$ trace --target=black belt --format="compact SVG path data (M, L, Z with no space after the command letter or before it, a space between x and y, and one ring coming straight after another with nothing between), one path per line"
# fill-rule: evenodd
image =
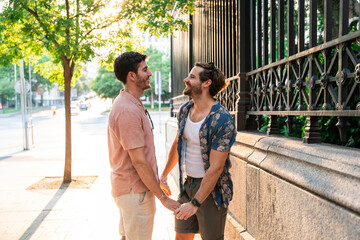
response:
M200 181L204 178L196 178L189 176L187 176L186 179L186 181L193 182L195 181L196 182Z

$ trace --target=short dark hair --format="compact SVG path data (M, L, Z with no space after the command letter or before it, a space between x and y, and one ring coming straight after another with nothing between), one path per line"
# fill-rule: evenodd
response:
M141 62L146 60L149 57L145 54L140 53L136 52L130 51L129 52L125 52L123 53L115 59L114 64L114 71L116 78L124 84L126 84L127 80L126 79L129 72L133 72L137 74L137 70Z
M213 64L215 63L201 63L197 62L196 61L195 66L203 68L203 69L199 74L200 81L203 82L207 81L209 78L212 82L209 89L209 94L213 97L224 89L228 86L228 82L225 81L225 77L222 71Z

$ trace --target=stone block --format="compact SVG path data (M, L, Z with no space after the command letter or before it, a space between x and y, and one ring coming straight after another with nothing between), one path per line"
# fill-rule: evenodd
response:
M244 161L240 159L233 156L231 156L230 159L232 163L232 167L230 170L231 176L233 181L233 185L234 193L233 199L230 203L229 207L229 211L237 221L239 221L241 225L246 226L246 173L247 163Z
M247 190L246 197L247 195L246 202L247 209L246 214L246 225L245 225L248 232L255 238L257 238L258 234L259 226L259 217L258 213L259 209L259 170L260 169L255 166L249 164L247 165L246 178L246 188Z
M232 147L230 153L238 158L243 159L247 159L249 155L251 155L254 151L254 150L253 146L239 142L235 142Z
M318 146L302 144L299 140L283 139L275 141L269 146L266 157L261 163L261 168L288 181L320 196L352 210L360 214L360 190L360 165L359 161L360 157L360 150L334 146L318 144Z
M238 222L236 220L231 214L228 214L227 216L225 228L225 240L255 240L255 238L249 234L243 226Z
M178 128L177 126L177 122L176 118L169 118L165 124L165 139L166 157L167 157L172 144L176 136ZM177 187L179 188L179 169L178 164L176 164L172 171L171 170L170 174L173 178L175 182Z
M237 132L236 138L236 142L246 144L246 145L253 146L262 139L268 137L265 135L260 133L254 132Z
M248 162L255 166L259 166L262 161L266 158L267 154L267 152L265 150L259 149L256 148L248 157L247 160Z
M172 142L174 139L177 133L177 127L178 129L177 122L176 118L170 118L166 121L165 126L165 130L166 142Z
M318 196L302 189L263 170L260 171L259 228L259 235L255 239L273 240L290 239L294 240L301 239L360 239L360 218L357 214Z
M228 213L225 226L225 239L228 240L241 240L241 233L245 231L245 228L237 221L236 221L230 213Z

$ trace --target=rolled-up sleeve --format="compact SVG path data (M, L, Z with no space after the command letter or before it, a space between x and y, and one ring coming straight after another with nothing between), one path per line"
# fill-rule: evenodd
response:
M127 111L120 115L117 123L123 127L118 127L119 133L119 138L120 142L124 149L125 150L134 149L145 146L145 141L144 132L141 119L141 116L137 113L133 111Z

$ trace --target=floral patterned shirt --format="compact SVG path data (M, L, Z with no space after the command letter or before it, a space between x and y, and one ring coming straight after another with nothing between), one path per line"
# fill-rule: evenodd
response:
M212 107L210 112L206 117L200 128L199 135L201 154L205 171L205 173L210 166L210 153L211 149L223 152L230 152L231 147L235 141L236 130L233 118L230 114L220 103L216 102ZM232 199L233 193L233 185L229 171L231 163L228 155L222 172L211 194L218 209L222 207L228 207L229 203ZM185 159L183 159L185 149L183 148L184 136L184 128L191 108L194 102L190 101L181 106L177 117L179 134L177 149L179 158L180 182L180 194L183 195L183 187L186 178L185 163Z

